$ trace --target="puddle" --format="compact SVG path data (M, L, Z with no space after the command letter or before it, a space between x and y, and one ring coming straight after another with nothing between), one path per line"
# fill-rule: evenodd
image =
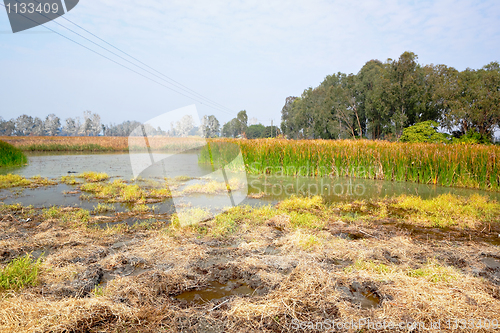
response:
M499 270L500 268L500 259L498 259L490 257L485 257L487 258L482 258L481 261L485 264L487 268L494 270Z
M344 286L338 286L337 289L342 294L344 299L352 303L358 305L362 309L370 309L375 308L379 306L381 301L381 297L377 294L375 286L371 283L365 283L361 284L355 281L348 287Z
M39 259L41 257L46 258L50 253L51 252L50 249L39 249L30 253L30 255L35 261Z
M227 283L223 284L214 281L209 283L208 287L200 290L193 290L185 292L175 297L176 299L181 300L188 302L193 302L197 304L203 304L209 302L213 300L218 300L225 297L235 295L240 296L247 295L251 295L254 293L254 289L250 288L246 283L241 282L241 280L231 280Z
M277 255L281 253L280 249L273 246L267 246L264 251L263 254L268 255Z
M361 301L360 305L362 309L368 309L377 307L380 303L380 299L377 295L370 291L365 291L363 292L355 292L354 294L358 293L357 298L361 299Z
M332 235L338 237L340 237L338 238L349 240L356 240L364 238L364 236L360 234L346 233L341 232L339 233Z

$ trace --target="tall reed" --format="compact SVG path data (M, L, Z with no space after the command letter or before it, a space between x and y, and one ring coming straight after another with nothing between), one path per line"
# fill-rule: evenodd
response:
M26 164L28 160L21 150L5 142L0 141L0 167L16 166Z
M218 143L221 148L223 142L238 144L241 148L247 171L253 174L278 174L294 176L319 176L350 177L402 181L441 185L496 190L500 190L500 147L496 146L451 144L452 145L419 143L392 143L384 141L354 140L297 140L273 139L241 140L235 139L213 139L211 143ZM200 163L209 163L206 151L200 154ZM228 155L235 155L231 150Z

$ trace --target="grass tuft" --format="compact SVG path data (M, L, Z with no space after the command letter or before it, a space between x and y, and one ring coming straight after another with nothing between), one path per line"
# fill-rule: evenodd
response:
M41 265L41 258L35 261L33 261L30 255L26 254L25 256L15 259L0 271L0 290L17 290L29 285L33 286L37 283L40 265Z
M109 176L105 173L89 172L85 172L81 174L76 177L83 178L89 182L100 182L109 179Z
M0 167L8 167L24 165L28 162L27 158L20 149L17 148L3 141L0 141Z

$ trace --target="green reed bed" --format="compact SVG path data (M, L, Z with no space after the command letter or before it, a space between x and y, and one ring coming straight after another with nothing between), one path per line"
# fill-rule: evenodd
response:
M217 146L218 155L226 155L228 160L235 156L234 148L237 144L241 148L247 171L252 174L268 174L298 176L319 176L350 177L399 181L406 181L447 186L500 190L500 147L491 145L482 145L410 143L393 143L382 141L354 140L295 140L273 139L246 140L228 139L215 139L209 141L212 147ZM200 163L210 164L210 157L207 147L200 153Z
M0 167L4 167L15 166L23 165L27 163L27 159L21 150L5 142L0 141Z

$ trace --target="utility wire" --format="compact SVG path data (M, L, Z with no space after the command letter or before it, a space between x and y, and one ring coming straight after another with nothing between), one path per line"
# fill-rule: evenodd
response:
M166 78L176 84L184 88L194 94L210 102L215 105L227 110L233 114L235 113L228 108L200 94L186 86L166 75L150 66L138 59L134 57L128 53L113 45L91 32L76 23L75 23L63 16L62 18L67 21L71 23L91 35L119 51L136 61L150 69Z
M175 86L175 88L180 89L191 95L198 95L198 97L189 96L181 92L163 84L143 74L120 63L86 46L52 29L44 25L45 28L81 46L90 51L143 77L162 86L183 96L206 105L212 108L229 114L234 115L234 112L227 108L219 104L214 102L200 94L197 93L165 75L160 72L136 59L120 49L115 47L109 43L74 23L65 18L69 22L74 24L99 39L135 60L166 77L177 84L175 84L169 82L155 74L130 61L100 45L65 26L57 22L53 22L72 32L99 47L109 52L123 60L158 78L163 81ZM33 22L39 23L20 13L17 13ZM39 14L47 18L47 15ZM20 0L16 0L19 4ZM4 7L6 6L0 3ZM180 87L175 85L180 85Z

